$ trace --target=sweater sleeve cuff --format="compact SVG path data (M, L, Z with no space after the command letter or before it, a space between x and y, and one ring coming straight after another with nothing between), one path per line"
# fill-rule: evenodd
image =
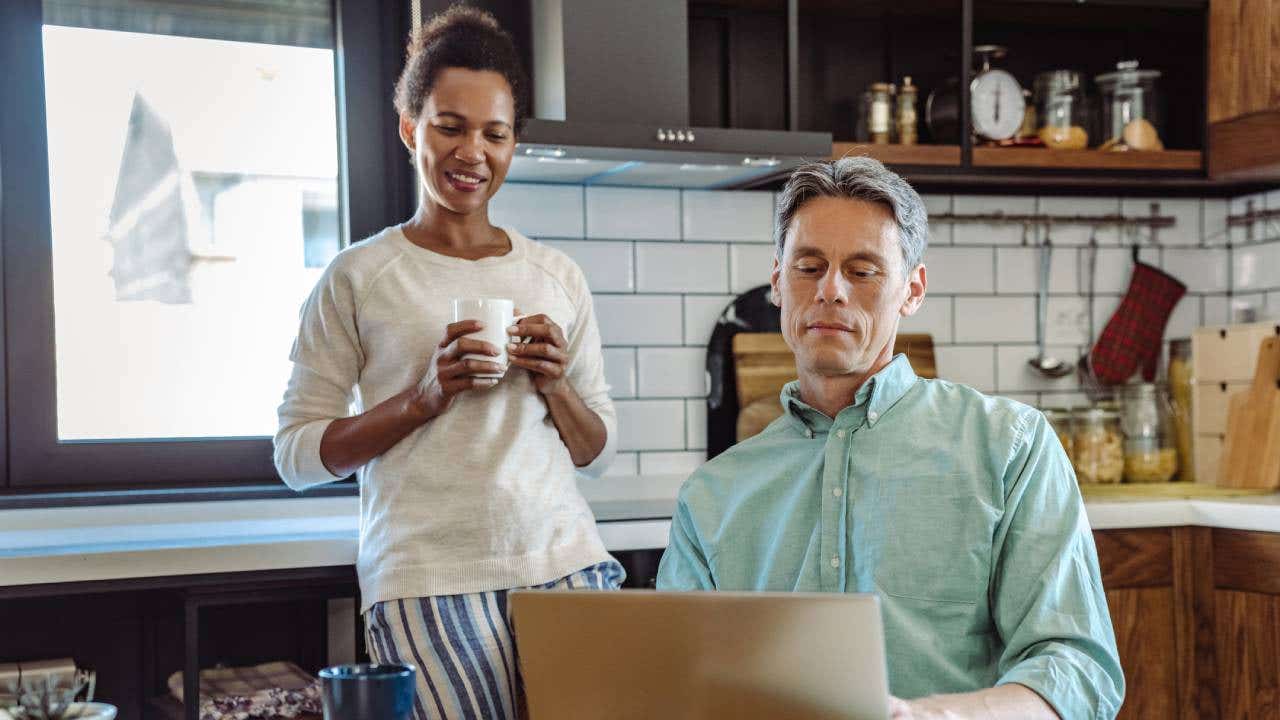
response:
M275 459L277 469L286 484L296 490L303 490L314 486L344 479L344 477L332 474L321 460L320 447L323 436L332 419L321 419L309 422L295 428L285 442L277 445Z
M576 468L578 473L592 478L599 478L612 463L616 455L616 440L617 434L616 417L610 405L605 407L593 408L604 424L606 429L606 441L601 451L588 465Z

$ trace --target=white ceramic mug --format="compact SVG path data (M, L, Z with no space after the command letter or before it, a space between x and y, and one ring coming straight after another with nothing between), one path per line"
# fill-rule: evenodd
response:
M518 319L514 313L514 300L502 298L457 298L452 300L452 315L454 323L466 320L479 320L484 326L481 331L469 334L464 337L485 341L495 346L499 352L498 356L475 354L466 354L463 358L495 363L503 368L503 372L498 374L478 374L474 377L502 378L509 361L506 346L513 339L507 332L507 328L513 325Z

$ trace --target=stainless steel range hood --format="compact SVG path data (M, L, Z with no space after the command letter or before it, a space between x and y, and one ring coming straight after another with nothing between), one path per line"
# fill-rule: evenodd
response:
M686 188L746 188L787 171L804 161L828 157L831 150L831 134L822 133L689 127L689 96L687 0L532 0L534 116L526 125L508 176L508 181Z

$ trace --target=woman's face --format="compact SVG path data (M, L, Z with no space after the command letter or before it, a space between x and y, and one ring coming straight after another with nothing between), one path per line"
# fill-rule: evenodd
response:
M403 115L400 119L400 136L411 153L421 182L431 201L455 213L466 214L485 209L489 200L502 184L510 167L516 143L514 100L511 85L497 72L450 67L440 72L417 120Z

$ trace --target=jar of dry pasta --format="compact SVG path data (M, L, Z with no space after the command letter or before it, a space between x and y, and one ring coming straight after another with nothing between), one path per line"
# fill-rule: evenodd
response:
M1048 407L1041 410L1055 432L1068 456L1071 457L1074 443L1074 424L1072 412L1069 408Z
M1172 436L1168 400L1163 388L1153 383L1137 383L1125 386L1122 390L1122 402L1123 412L1121 426L1125 436L1124 451L1124 481L1132 483L1162 483L1171 481L1178 470L1178 455Z
M1075 428L1073 437L1072 458L1078 480L1081 484L1094 483L1120 483L1123 476L1124 464L1123 437L1120 424L1120 414L1116 411L1094 407L1080 410L1075 413Z
M1175 339L1170 342L1170 356L1168 369L1171 421L1175 445L1177 449L1179 468L1177 477L1179 481L1195 482L1194 465L1192 455L1192 384L1191 343L1189 339Z

